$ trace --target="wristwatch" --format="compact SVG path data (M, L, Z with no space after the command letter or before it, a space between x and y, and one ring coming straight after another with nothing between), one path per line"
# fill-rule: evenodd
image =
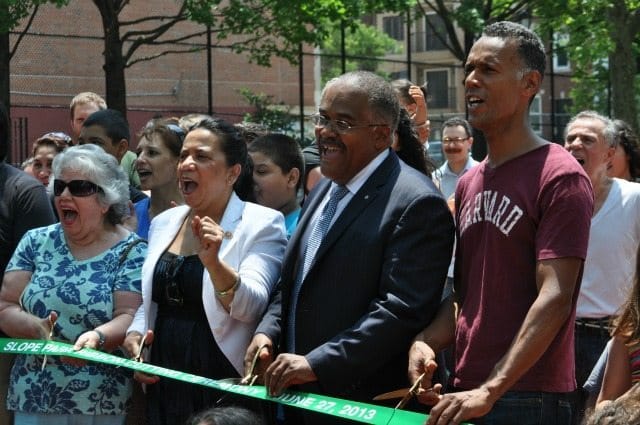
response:
M104 333L103 333L97 329L94 329L93 332L95 332L99 337L98 349L102 349L106 341L106 339Z

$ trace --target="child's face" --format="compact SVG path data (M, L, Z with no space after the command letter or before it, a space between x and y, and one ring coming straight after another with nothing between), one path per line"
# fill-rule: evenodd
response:
M253 176L254 184L254 193L258 204L278 210L286 214L290 211L283 211L292 201L295 202L296 196L296 187L298 179L294 174L294 168L288 173L283 173L282 169L277 165L267 156L260 152L249 152L254 164Z

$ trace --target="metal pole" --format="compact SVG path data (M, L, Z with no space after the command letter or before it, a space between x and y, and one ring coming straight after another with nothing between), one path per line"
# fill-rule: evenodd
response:
M211 26L207 24L207 69L208 91L208 114L213 116L213 92L212 69L212 53L211 30Z
M550 98L551 106L550 110L551 116L551 133L552 141L555 142L557 138L556 127L555 94L555 84L554 59L553 61L554 53L554 34L553 30L550 30L550 52L549 56L550 62L550 92L551 90Z
M342 74L346 73L346 56L345 35L345 22L343 19L341 22L341 66Z
M411 81L412 75L412 53L411 30L411 10L409 7L406 14L406 34L407 42L406 40L407 58L407 79Z
M299 106L299 110L300 140L300 144L303 145L304 143L304 126L305 122L304 117L304 81L303 58L304 60L303 51L303 45L301 42L299 45Z

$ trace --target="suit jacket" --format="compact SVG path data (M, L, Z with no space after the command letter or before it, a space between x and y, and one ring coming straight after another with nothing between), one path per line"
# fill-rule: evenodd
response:
M218 256L237 271L241 279L241 283L234 295L230 313L226 311L215 296L212 281L206 269L203 274L202 289L202 301L213 336L224 354L242 376L244 354L257 323L267 306L270 292L278 279L286 241L283 215L277 211L254 204L241 201L234 193L230 199L220 223L221 227L232 234L232 238L223 240ZM157 304L152 301L152 282L157 261L171 244L190 210L189 206L181 206L167 210L153 219L149 232L148 254L142 268L142 287L143 303L138 310L127 332L136 331L142 334L148 329L153 329L157 312Z
M388 156L353 197L327 233L303 282L297 302L295 340L297 354L305 355L318 379L316 383L301 386L302 390L371 402L373 395L406 386L407 354L412 339L431 321L438 309L452 251L454 236L453 218L441 194L430 179L401 162L394 152ZM256 332L267 334L282 350L287 345L287 314L298 265L301 240L315 209L329 189L331 181L325 179L318 184L305 205L297 229L287 247L279 286Z

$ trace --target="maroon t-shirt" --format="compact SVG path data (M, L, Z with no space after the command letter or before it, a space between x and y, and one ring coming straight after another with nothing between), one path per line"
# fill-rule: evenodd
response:
M460 178L456 191L457 216L456 288L463 300L456 328L456 362L454 386L465 389L475 388L485 382L495 365L506 353L537 295L536 278L536 261L567 257L585 258L593 206L593 193L589 179L575 159L557 144L547 144L494 168L487 166L486 160ZM510 390L522 391L568 392L575 390L573 321L579 284L576 284L572 314L541 358Z

